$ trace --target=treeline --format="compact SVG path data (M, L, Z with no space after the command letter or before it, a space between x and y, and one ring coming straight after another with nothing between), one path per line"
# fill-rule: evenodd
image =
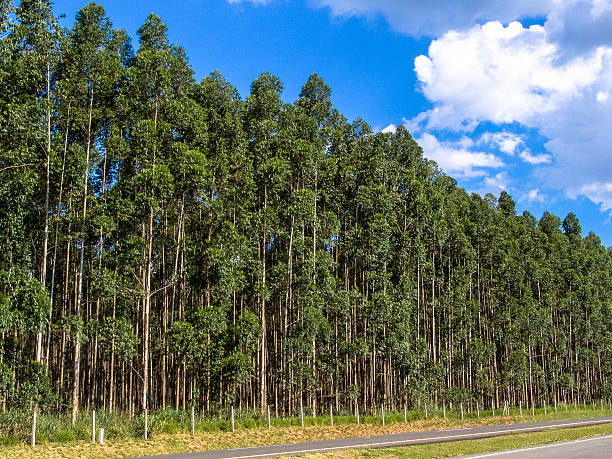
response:
M612 254L592 232L583 239L578 219L571 213L563 220L547 212L539 221L527 212L517 216L511 196L469 195L427 158L406 129L400 126L396 133L375 133L361 120L350 122L331 106L329 87L314 73L293 105L281 101L282 82L266 72L253 82L246 100L217 72L195 83L184 50L168 42L165 25L153 13L138 31L139 45L135 53L126 32L114 29L102 6L91 3L78 12L73 29L61 29L48 0L22 0L17 7L0 0L0 393L2 409L21 408L68 411L96 407L133 413L192 404L209 413L231 405L258 410L269 406L279 415L295 414L302 404L316 414L326 410L365 410L434 401L478 403L482 406L612 398Z

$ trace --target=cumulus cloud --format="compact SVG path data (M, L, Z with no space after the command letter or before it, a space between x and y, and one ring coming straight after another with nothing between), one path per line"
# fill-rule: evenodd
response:
M395 133L397 129L397 126L393 124L389 124L389 125L380 131L383 133Z
M494 192L495 195L504 190L508 191L508 183L509 181L508 174L504 171L491 176L485 178L484 182L487 192Z
M417 143L423 148L424 155L428 158L436 161L441 168L446 172L452 175L465 178L470 178L487 175L486 169L498 168L504 165L502 160L493 154L471 150L475 143L466 136L457 141L441 141L436 137L429 133L424 133L421 137L416 139Z
M600 76L604 51L600 49L586 57L581 56L567 63L557 66L556 59L559 47L548 41L545 29L537 25L526 28L516 21L504 27L500 22L493 21L464 32L449 32L431 43L427 56L421 55L415 59L415 69L425 96L438 105L438 112L448 113L443 117L430 116L428 128L446 127L442 123L458 129L464 119L492 121L496 123L507 123L516 122L528 124L536 117L557 110L565 103L593 84Z
M544 195L542 194L538 188L535 188L530 190L520 198L520 202L521 201L529 203L544 203L545 199Z
M523 136L514 133L501 131L503 132L487 132L480 137L479 142L487 145L491 145L497 148L501 151L509 155L513 155L519 146L524 143Z
M571 58L564 56L559 44L552 42L545 27L538 26L524 27L517 22L504 26L498 22L490 22L461 32L449 32L431 43L428 54L415 58L415 69L425 95L435 107L418 115L408 122L409 127L424 130L454 130L458 132L471 131L482 122L492 122L502 126L511 122L535 130L548 139L545 152L533 153L518 139L502 133L490 134L481 137L481 141L496 144L501 151L518 153L522 161L538 168L535 176L548 188L564 189L568 196L585 195L604 210L612 210L612 194L600 185L594 187L589 184L607 184L612 173L612 131L609 127L612 122L609 95L612 91L612 47L598 46Z
M495 19L506 23L518 19L526 17L546 16L557 3L557 0L516 0L512 1L496 0L473 0L469 2L450 2L443 0L433 0L426 2L415 0L310 0L317 6L328 7L333 15L344 17L356 16L371 17L381 14L395 30L417 37L424 36L436 37L452 29L463 29L482 22Z
M542 164L546 164L552 162L552 157L548 154L532 154L529 149L525 149L519 155L521 159L526 162L533 165Z
M612 210L612 182L608 182L606 183L591 183L583 186L578 190L577 194L585 195L594 202L600 205L602 211Z

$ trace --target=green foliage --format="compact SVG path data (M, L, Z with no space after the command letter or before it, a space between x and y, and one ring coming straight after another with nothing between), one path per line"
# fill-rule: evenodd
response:
M497 196L469 194L428 158L403 125L394 133L375 133L361 118L349 123L333 106L331 89L316 73L309 76L294 104L282 102L282 81L266 72L256 78L245 98L216 70L196 84L184 50L170 42L166 25L153 13L138 30L139 48L135 54L125 31L115 30L103 7L92 2L81 9L71 30L60 29L48 1L27 0L14 7L0 0L0 381L0 397L9 410L33 405L61 411L73 400L139 413L137 403L154 407L191 405L221 416L201 428L228 429L227 406L233 404L263 411L273 402L281 415L294 415L298 399L310 414L333 406L351 412L358 401L363 411L438 401L477 403L492 410L507 401L524 404L612 397L612 253L594 233L583 237L579 219L571 212L563 220L546 211L539 220L527 212L517 216L515 200L505 191ZM153 430L172 432L188 421L169 412L152 417ZM81 419L72 428L56 433L63 439L78 439L86 435ZM142 417L125 429L142 432ZM140 393L147 368L149 394ZM258 426L266 420L259 417L244 420ZM72 382L80 378L75 399ZM110 428L122 432L119 420Z

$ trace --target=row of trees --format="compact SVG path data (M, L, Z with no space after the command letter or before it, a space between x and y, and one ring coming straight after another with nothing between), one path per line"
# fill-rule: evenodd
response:
M17 8L3 0L0 5L0 391L2 409L37 404L42 408L77 411L87 406L134 412L195 404L210 412L229 404L264 410L268 404L280 415L294 414L302 403L316 414L331 405L339 409L389 407L431 400L479 402L480 406L612 396L612 254L592 232L583 239L578 219L571 213L563 221L548 212L538 221L527 212L517 216L511 196L469 195L427 158L404 127L393 133L374 133L361 119L350 123L330 104L330 88L314 73L293 105L282 102L282 82L266 72L255 80L245 101L217 71L195 83L184 50L168 42L165 25L153 13L139 30L139 49L135 53L126 32L114 29L101 6L91 3L79 11L71 31L60 28L48 0L22 0Z

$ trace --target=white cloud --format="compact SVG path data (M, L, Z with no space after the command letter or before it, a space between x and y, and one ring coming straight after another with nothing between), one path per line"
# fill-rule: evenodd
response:
M414 36L438 36L452 29L464 29L480 22L495 19L506 23L525 17L546 16L558 2L557 0L473 0L469 2L438 0L431 0L427 2L415 0L310 0L317 6L328 7L333 15L343 17L357 16L370 17L382 15L395 30Z
M426 157L437 162L439 166L449 174L465 178L477 177L487 175L484 169L491 168L498 168L504 165L500 158L492 154L470 150L473 145L473 141L466 136L457 141L441 141L433 135L429 133L424 133L421 137L416 139L417 143L422 147Z
M538 188L537 188L529 190L525 195L523 195L520 200L521 201L529 203L544 203L545 199L544 195L541 194Z
M392 124L389 124L389 125L380 131L383 133L395 133L397 128L396 125Z
M480 122L493 122L502 126L506 123L518 123L549 139L545 145L546 151L536 154L521 145L516 139L508 138L505 144L501 134L496 138L491 134L482 138L483 142L496 143L501 151L515 151L524 162L537 167L534 178L547 188L564 190L568 196L584 195L599 205L603 211L612 209L612 196L600 188L592 188L589 184L607 184L612 174L612 111L609 106L608 94L612 93L612 47L598 46L573 57L564 55L559 45L551 41L546 27L534 26L527 28L516 22L506 27L496 21L461 32L450 32L432 42L427 56L419 56L415 61L415 68L425 95L434 104L433 108L415 117L406 124L419 130L454 130L458 132L471 132Z
M422 55L415 58L415 70L425 95L444 116L430 116L427 126L431 128L448 127L459 128L464 120L486 120L498 123L509 123L516 122L528 124L537 117L555 110L597 81L600 76L604 51L600 49L586 57L579 56L570 62L560 65L556 63L559 48L548 40L545 28L536 25L526 28L516 21L506 27L498 22L490 22L463 32L448 32L441 38L432 42L427 56Z
M500 192L508 189L508 185L509 179L507 173L503 171L491 177L486 177L484 183L487 191L491 191L496 192L493 194L497 194Z
M529 149L524 149L519 155L521 159L530 164L534 165L551 163L552 159L551 155L547 154L532 154Z
M593 183L584 185L579 189L578 194L587 196L593 202L600 205L601 210L604 211L612 210L612 182L605 183Z
M522 136L514 133L507 132L501 131L503 132L487 132L480 137L479 142L488 145L493 145L501 151L509 155L513 155L519 145L523 144L524 141Z

